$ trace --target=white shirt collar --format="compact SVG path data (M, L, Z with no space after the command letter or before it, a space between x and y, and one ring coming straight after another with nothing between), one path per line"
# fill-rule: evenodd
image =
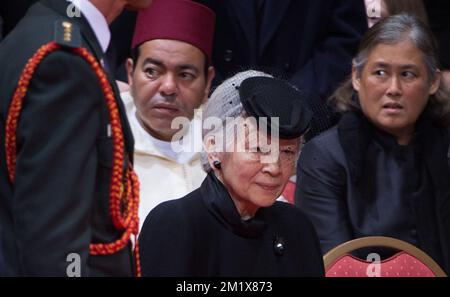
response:
M110 43L111 35L108 24L104 16L90 1L86 0L66 0L72 2L77 9L79 9L88 22L97 38L99 42L104 53L105 53Z
M145 130L139 122L136 115L135 108L134 111L129 117L130 124L135 138L135 152L139 153L139 152L156 155L170 159L180 164L184 164L188 163L195 158L199 157L199 148L201 148L201 130L198 129L200 133L194 133L195 125L201 124L198 119L192 120L188 131L187 131L183 142L178 144L177 150L182 150L180 151L175 151L172 142L163 141L155 138Z
M150 135L142 126L137 119L136 114L136 107L134 104L132 96L129 92L124 92L120 94L125 106L127 115L133 134L135 141L135 153L138 154L153 155L175 161L180 164L185 164L200 157L199 153L202 149L201 122L201 112L200 110L196 112L183 141L177 149L182 151L174 151L173 148L172 143L159 140Z

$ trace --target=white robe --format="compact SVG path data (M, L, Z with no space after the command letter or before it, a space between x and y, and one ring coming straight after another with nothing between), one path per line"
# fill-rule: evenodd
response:
M134 168L139 178L140 184L140 203L139 207L140 229L141 229L147 215L155 206L165 201L182 197L199 187L206 175L201 166L199 148L201 148L201 117L198 112L195 114L190 126L189 130L184 138L192 141L182 146L188 150L178 154L166 149L170 143L165 143L150 136L139 123L136 117L136 109L132 97L129 92L122 92L121 96L124 103L135 141L134 164Z

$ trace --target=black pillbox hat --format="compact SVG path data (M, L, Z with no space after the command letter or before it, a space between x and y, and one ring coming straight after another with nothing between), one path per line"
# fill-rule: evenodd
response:
M299 137L307 131L312 117L312 113L306 105L308 96L315 96L312 94L300 91L295 88L285 81L277 78L257 76L248 78L243 81L239 87L239 95L243 106L247 113L257 119L261 117L267 117L268 132L275 123L272 124L271 117L277 117L279 122L279 138L290 139Z

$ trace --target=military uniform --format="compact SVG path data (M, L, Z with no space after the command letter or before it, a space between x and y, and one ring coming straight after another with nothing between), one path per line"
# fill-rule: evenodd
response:
M5 123L11 100L21 73L28 60L42 45L55 41L67 47L85 47L100 63L104 55L96 36L84 17L68 18L67 11L68 2L59 0L43 0L33 6L22 21L0 46L0 64L2 68L0 75L0 214L0 255L4 263L0 259L0 275L52 275L65 276L73 258L69 255L74 253L80 256L81 276L133 276L133 258L130 244L119 252L105 256L93 256L89 254L89 245L93 243L110 243L121 237L123 232L114 227L109 209L109 196L113 154L113 146L107 106L97 77L88 63L80 57L67 50L57 51L46 56L35 72L28 88L17 130L17 159L14 184L8 177L5 158ZM109 77L116 96L124 136L126 153L131 160L133 154L133 140L119 95L113 79Z
M23 17L30 6L37 2L37 0L16 0L14 1L1 1L0 6L0 18L3 18L3 37L7 35L15 26L21 19Z

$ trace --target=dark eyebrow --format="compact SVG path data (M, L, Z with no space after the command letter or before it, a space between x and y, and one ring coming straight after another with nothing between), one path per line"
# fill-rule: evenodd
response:
M198 75L199 71L198 67L195 66L191 64L184 64L177 67L178 68L181 70L191 70L195 72L196 75L197 73Z
M419 67L417 65L413 64L405 64L407 65L402 65L401 68L404 69L418 69Z
M165 67L164 63L162 61L151 58L146 58L143 63L143 67L147 65L147 64L151 64L155 65L159 67ZM180 70L191 70L195 72L197 75L199 72L199 68L191 64L183 64L176 67Z
M146 58L143 63L143 66L146 66L148 64L153 64L160 67L164 67L164 65L162 61L157 60L150 58Z
M377 62L373 64L375 65L373 66L377 67L381 67L386 68L390 66L386 63L382 62Z
M417 69L418 67L417 65L413 64L406 64L404 65L400 65L400 68L403 69ZM378 67L387 68L393 66L383 62L375 62L374 65L374 67Z

